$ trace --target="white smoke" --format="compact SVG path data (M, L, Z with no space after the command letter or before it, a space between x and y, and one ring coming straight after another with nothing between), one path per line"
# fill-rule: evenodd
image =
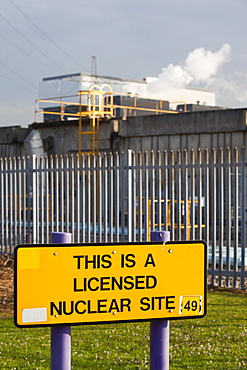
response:
M195 50L189 53L186 59L182 64L178 65L169 64L168 66L163 68L162 71L154 81L149 83L147 87L147 94L150 96L163 97L173 95L177 91L190 86L197 87L210 87L214 92L213 86L220 69L225 63L229 61L231 52L231 46L228 44L224 44L216 53L209 50L205 50L203 47L195 49Z
M232 71L234 72L226 74L221 72L211 79L211 83L207 85L215 92L219 102L221 106L229 106L233 108L236 107L247 107L247 72Z
M211 77L215 76L222 65L228 61L231 53L231 46L228 44L224 44L219 51L214 53L210 50L206 50L203 48L199 48L189 53L185 61L184 69L191 77L191 81L196 83L201 82L205 82L209 81Z

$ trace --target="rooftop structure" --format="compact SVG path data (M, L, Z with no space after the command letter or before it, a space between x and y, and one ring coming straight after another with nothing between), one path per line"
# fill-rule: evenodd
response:
M175 114L189 110L194 110L193 105L197 105L197 110L204 110L203 107L208 106L215 108L215 94L207 90L189 88L175 89L163 89L163 84L159 85L159 91L154 86L157 80L149 78L141 80L135 80L83 73L73 74L44 78L40 85L40 98L36 103L36 122L38 122L41 114L44 122L49 121L79 120L79 130L78 153L83 151L82 138L90 138L90 148L89 153L94 153L99 151L99 143L100 121L105 120L137 116L172 113ZM90 119L90 126L86 130L85 119Z
M40 82L39 93L39 99L43 99L63 97L67 97L77 95L78 91L83 91L88 90L94 84L100 85L109 84L115 95L129 93L133 95L139 95L146 98L168 100L170 103L170 108L175 109L178 103L185 102L188 104L198 104L198 102L203 105L215 106L215 95L212 91L190 87L180 88L182 89L174 88L168 90L164 88L164 91L160 92L156 92L152 85L155 81L154 79L146 78L139 80L114 77L97 75L85 73L77 73L73 74L63 75L45 78Z

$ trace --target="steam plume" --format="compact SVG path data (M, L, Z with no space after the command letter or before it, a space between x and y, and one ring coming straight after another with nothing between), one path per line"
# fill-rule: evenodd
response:
M231 52L231 46L228 44L224 44L216 53L209 50L205 50L204 48L198 48L189 53L184 63L177 65L170 64L162 69L162 72L151 82L147 85L147 94L154 96L162 96L167 95L167 91L172 91L184 88L187 86L191 85L195 86L203 83L204 85L209 86L213 83L213 79L217 74L221 66L229 60Z

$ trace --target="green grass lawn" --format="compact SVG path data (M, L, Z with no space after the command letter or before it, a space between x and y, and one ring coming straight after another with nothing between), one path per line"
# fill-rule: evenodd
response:
M191 320L171 321L170 330L170 369L225 369L247 369L247 293L236 294L222 291L216 291L208 293L208 314L204 319ZM125 323L121 324L92 325L72 327L72 369L85 369L89 370L102 369L114 370L135 369L149 369L149 323ZM0 318L0 369L50 369L50 328L19 329L14 326L12 318Z

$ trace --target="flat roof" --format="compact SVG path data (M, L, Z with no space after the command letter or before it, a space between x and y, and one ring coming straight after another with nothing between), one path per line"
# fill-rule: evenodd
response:
M117 77L110 76L96 75L96 76L92 74L86 73L73 73L75 74L71 74L55 76L43 78L43 81L48 81L62 79L67 79L75 77L90 77L98 79L102 79L126 82L142 83L146 85L147 83L146 81L134 79L121 78Z

